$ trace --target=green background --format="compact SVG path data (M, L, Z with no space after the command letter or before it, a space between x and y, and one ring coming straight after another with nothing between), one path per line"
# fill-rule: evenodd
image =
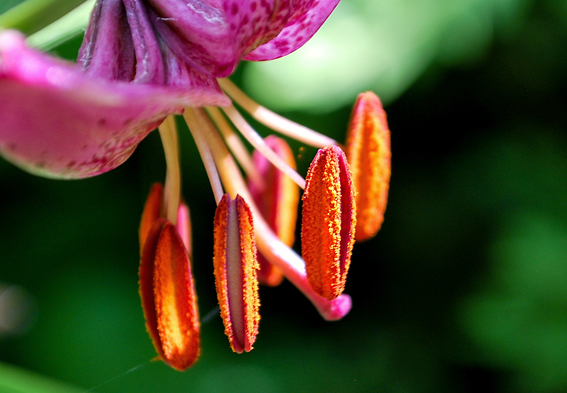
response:
M289 117L342 141L355 92L371 89L383 97L392 134L392 183L384 227L375 239L355 246L346 292L353 297L353 309L341 322L324 322L310 303L287 281L277 288L262 288L260 333L253 351L239 356L231 352L218 315L202 326L202 359L184 374L150 360L156 355L144 326L137 286L138 251L137 225L151 183L164 179L164 159L157 133L150 134L127 163L105 175L82 181L54 181L31 176L0 160L0 362L0 392L82 391L109 392L567 392L567 13L567 2L551 0L344 0L320 34L323 39L279 62L241 65L233 79L259 100ZM193 142L181 122L183 194L192 210L195 256L193 264L202 316L216 305L212 261L214 199ZM321 81L314 80L304 63L317 53L333 54L332 61L318 64ZM302 174L316 151L292 142ZM6 304L18 304L23 317L18 325L3 327L15 311L6 312ZM58 55L73 59L80 41L73 41L55 51ZM306 84L306 95L293 99L284 87ZM68 388L35 379L37 374L65 383ZM21 375L6 365L28 370ZM325 42L338 42L330 50Z

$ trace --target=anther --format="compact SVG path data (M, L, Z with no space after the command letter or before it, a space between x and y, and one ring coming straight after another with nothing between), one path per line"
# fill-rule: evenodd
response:
M366 92L359 95L353 109L349 126L346 145L346 154L351 168L354 187L356 191L357 218L356 235L356 241L366 240L376 235L382 224L387 202L391 170L390 132L387 125L386 116L378 97L373 92Z
M258 266L254 234L252 214L244 199L238 195L233 199L226 193L218 205L215 216L214 227L214 269L216 286L221 315L230 344L234 352L240 353L252 350L258 331L259 317L259 303L257 273Z
M306 179L306 186L303 198L302 233L302 255L305 261L308 280L314 291L329 300L335 299L343 292L350 263L352 251L356 221L356 208L350 170L345 156L342 150L336 146L332 146L319 150L310 167Z

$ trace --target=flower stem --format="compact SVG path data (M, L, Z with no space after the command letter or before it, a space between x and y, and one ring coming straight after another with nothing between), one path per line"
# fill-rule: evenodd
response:
M27 43L31 46L44 51L47 51L67 41L84 33L88 23L89 17L95 4L95 0L88 0L57 20L31 35L27 39Z
M16 29L28 35L36 32L55 21L75 8L86 0L27 0L10 9L0 16L0 27L8 29Z

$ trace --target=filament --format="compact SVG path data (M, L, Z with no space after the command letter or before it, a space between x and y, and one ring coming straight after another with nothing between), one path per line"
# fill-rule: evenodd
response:
M179 157L177 131L174 116L168 116L158 128L164 150L167 168L166 173L166 178L164 190L164 203L163 210L167 219L175 226L177 222L177 217L180 200L181 177L180 176Z
M270 128L282 134L317 148L339 144L335 140L290 120L279 115L260 105L251 99L227 78L222 78L217 80L224 92L228 95L256 120Z
M251 143L253 147L266 157L272 164L292 179L297 185L303 189L305 188L305 180L292 168L288 165L265 143L263 139L246 121L233 105L221 108L245 138Z
M199 132L206 139L222 181L227 191L233 199L238 193L244 198L252 211L254 219L254 230L259 251L272 263L279 268L282 272L312 303L326 320L336 320L342 318L350 310L351 304L350 296L344 294L331 301L324 298L313 291L306 278L305 264L302 258L278 238L263 218L251 197L240 171L219 133L203 109L199 108L187 108L184 117L203 127Z
M216 107L206 107L205 109L223 136L230 150L250 180L252 181L260 187L264 186L264 181L253 164L251 157L243 143L220 110Z
M195 142L204 165L217 204L217 206L224 194L223 188L215 162L211 153L211 150L204 135L207 131L208 127L205 120L195 115L194 111L188 108L184 111L183 115Z

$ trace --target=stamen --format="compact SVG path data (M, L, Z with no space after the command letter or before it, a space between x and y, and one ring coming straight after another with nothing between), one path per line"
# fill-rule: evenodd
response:
M289 281L293 283L312 303L325 320L332 321L341 319L351 310L352 304L350 296L344 294L331 301L326 299L313 291L307 280L304 261L291 249L282 242L268 226L251 197L237 165L223 142L222 138L204 111L199 108L187 108L184 114L185 119L199 119L198 125L203 126L196 131L206 137L223 183L228 193L235 196L239 194L247 201L254 218L254 226L258 250L273 264L279 268Z
M202 130L207 128L207 124L202 124L203 120L195 115L192 110L186 110L183 115L186 122L195 142L205 167L206 172L208 176L217 205L224 194L223 188L216 165L209 146Z
M295 170L290 167L269 148L265 143L262 137L251 127L237 110L232 106L222 108L225 113L240 132L252 145L256 149L262 153L270 162L293 180L297 185L303 189L305 186L305 181Z
M252 179L248 178L248 186L256 204L269 226L285 244L290 247L294 244L297 213L299 198L299 188L292 180L275 167L258 151L253 152L253 163L264 180L263 184L258 184ZM271 286L278 286L284 278L280 270L266 260L260 252L258 259L260 266L258 277L260 283ZM295 169L295 162L293 154L288 144L281 138L270 134L264 141L290 166Z
M245 202L238 194L235 200L225 193L219 204L215 215L214 254L214 265L215 279L221 315L232 350L238 353L250 351L258 333L259 315L259 307L258 284L256 273L259 266L256 257L256 247L254 237L252 214Z
M205 107L207 112L223 136L230 150L248 177L258 184L262 184L264 183L255 166L252 162L252 159L246 148L221 111L216 107Z
M140 255L142 255L147 236L156 221L161 217L161 213L163 200L163 186L159 183L152 184L152 186L144 207L139 229L139 233Z
M357 216L356 241L362 241L372 238L379 230L382 224L387 203L391 166L390 135L385 112L378 97L373 92L367 92L359 95L353 109L347 135L346 152L353 176L353 182L356 192Z
M178 370L184 370L193 365L199 355L199 340L200 326L193 279L190 268L190 262L183 242L174 226L164 218L160 218L152 227L146 238L140 266L140 292L147 328L160 358L169 365Z
M164 150L167 168L164 196L164 213L168 220L174 225L176 225L180 198L181 186L181 180L179 164L179 158L177 132L174 116L168 116L158 128L162 142Z
M162 212L162 207L164 196L163 187L161 183L154 183L152 186L144 207L139 229L139 234L140 252L142 253L148 234L154 223L163 217ZM180 237L182 239L190 258L192 257L191 229L190 214L188 207L182 200L179 205L177 216L177 222L176 227Z
M228 95L256 120L270 128L282 134L317 148L322 148L326 146L339 144L335 140L281 116L260 105L251 99L227 78L221 78L217 80L224 92Z
M307 176L307 184L303 197L302 242L302 255L306 263L307 275L310 284L317 293L331 301L342 293L344 289L354 243L354 234L356 222L356 211L351 176L346 157L340 148L336 146L331 146L327 148L319 150L309 169Z
M177 228L180 238L182 239L189 257L191 260L193 256L192 251L192 229L190 217L190 211L188 205L181 201L178 212L176 229Z

